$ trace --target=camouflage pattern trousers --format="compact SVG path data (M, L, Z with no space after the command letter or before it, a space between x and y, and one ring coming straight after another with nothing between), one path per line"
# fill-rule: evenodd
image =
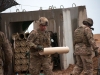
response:
M42 56L38 57L32 56L34 57L30 58L30 62L29 71L31 75L39 75L41 70L41 66L42 67L44 74L45 75L53 75L51 64L51 57L46 57Z
M71 75L80 75L83 70L84 74L85 75L93 75L93 67L92 56L90 55L85 56L77 55L76 56L76 62L77 62L73 70L73 74Z

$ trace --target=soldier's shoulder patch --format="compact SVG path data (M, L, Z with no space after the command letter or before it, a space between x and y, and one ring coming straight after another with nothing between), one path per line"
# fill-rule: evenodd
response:
M92 34L92 30L88 27L86 28L85 29L85 34L90 34L91 35Z
M91 30L88 26L87 28L86 26L85 31L91 31Z

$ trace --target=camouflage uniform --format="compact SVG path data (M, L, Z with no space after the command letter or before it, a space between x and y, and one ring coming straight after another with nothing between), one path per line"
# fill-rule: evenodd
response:
M80 75L83 70L84 74L85 75L93 75L92 71L93 73L93 67L92 56L91 58L92 54L92 50L96 51L95 50L99 47L97 47L94 39L93 38L92 30L87 26L85 25L83 25L79 27L75 30L74 35L74 44L75 50L74 54L76 55L76 62L77 60L76 66L75 66L73 71L73 75Z
M30 51L30 62L29 71L31 75L39 75L41 68L42 66L44 73L44 75L53 75L52 70L51 66L50 68L51 64L51 59L50 55L39 55L39 51L36 49L37 45L42 45L44 47L50 47L51 44L50 39L50 35L48 31L41 31L39 29L35 30L31 31L31 32L27 40L29 46L31 46Z
M0 32L0 75L4 75L4 73L8 72L8 65L12 63L12 51L11 46L9 42L5 36L3 32ZM4 70L3 68L4 65Z

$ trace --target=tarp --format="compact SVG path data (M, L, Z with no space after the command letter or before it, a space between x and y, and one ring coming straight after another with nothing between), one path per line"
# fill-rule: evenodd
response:
M0 12L4 11L9 8L16 5L19 5L16 1L12 0L0 0Z

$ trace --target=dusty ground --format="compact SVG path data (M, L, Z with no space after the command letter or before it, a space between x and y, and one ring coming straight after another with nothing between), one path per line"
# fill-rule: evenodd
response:
M54 75L70 75L71 71L72 72L74 65L72 65L70 64L68 68L66 70L60 71L54 71ZM97 69L98 61L98 59L100 56L96 57L93 57L93 68L94 66L93 70L94 68L93 73L93 75L97 75L97 70L94 70ZM83 74L84 73L80 74L83 75Z

